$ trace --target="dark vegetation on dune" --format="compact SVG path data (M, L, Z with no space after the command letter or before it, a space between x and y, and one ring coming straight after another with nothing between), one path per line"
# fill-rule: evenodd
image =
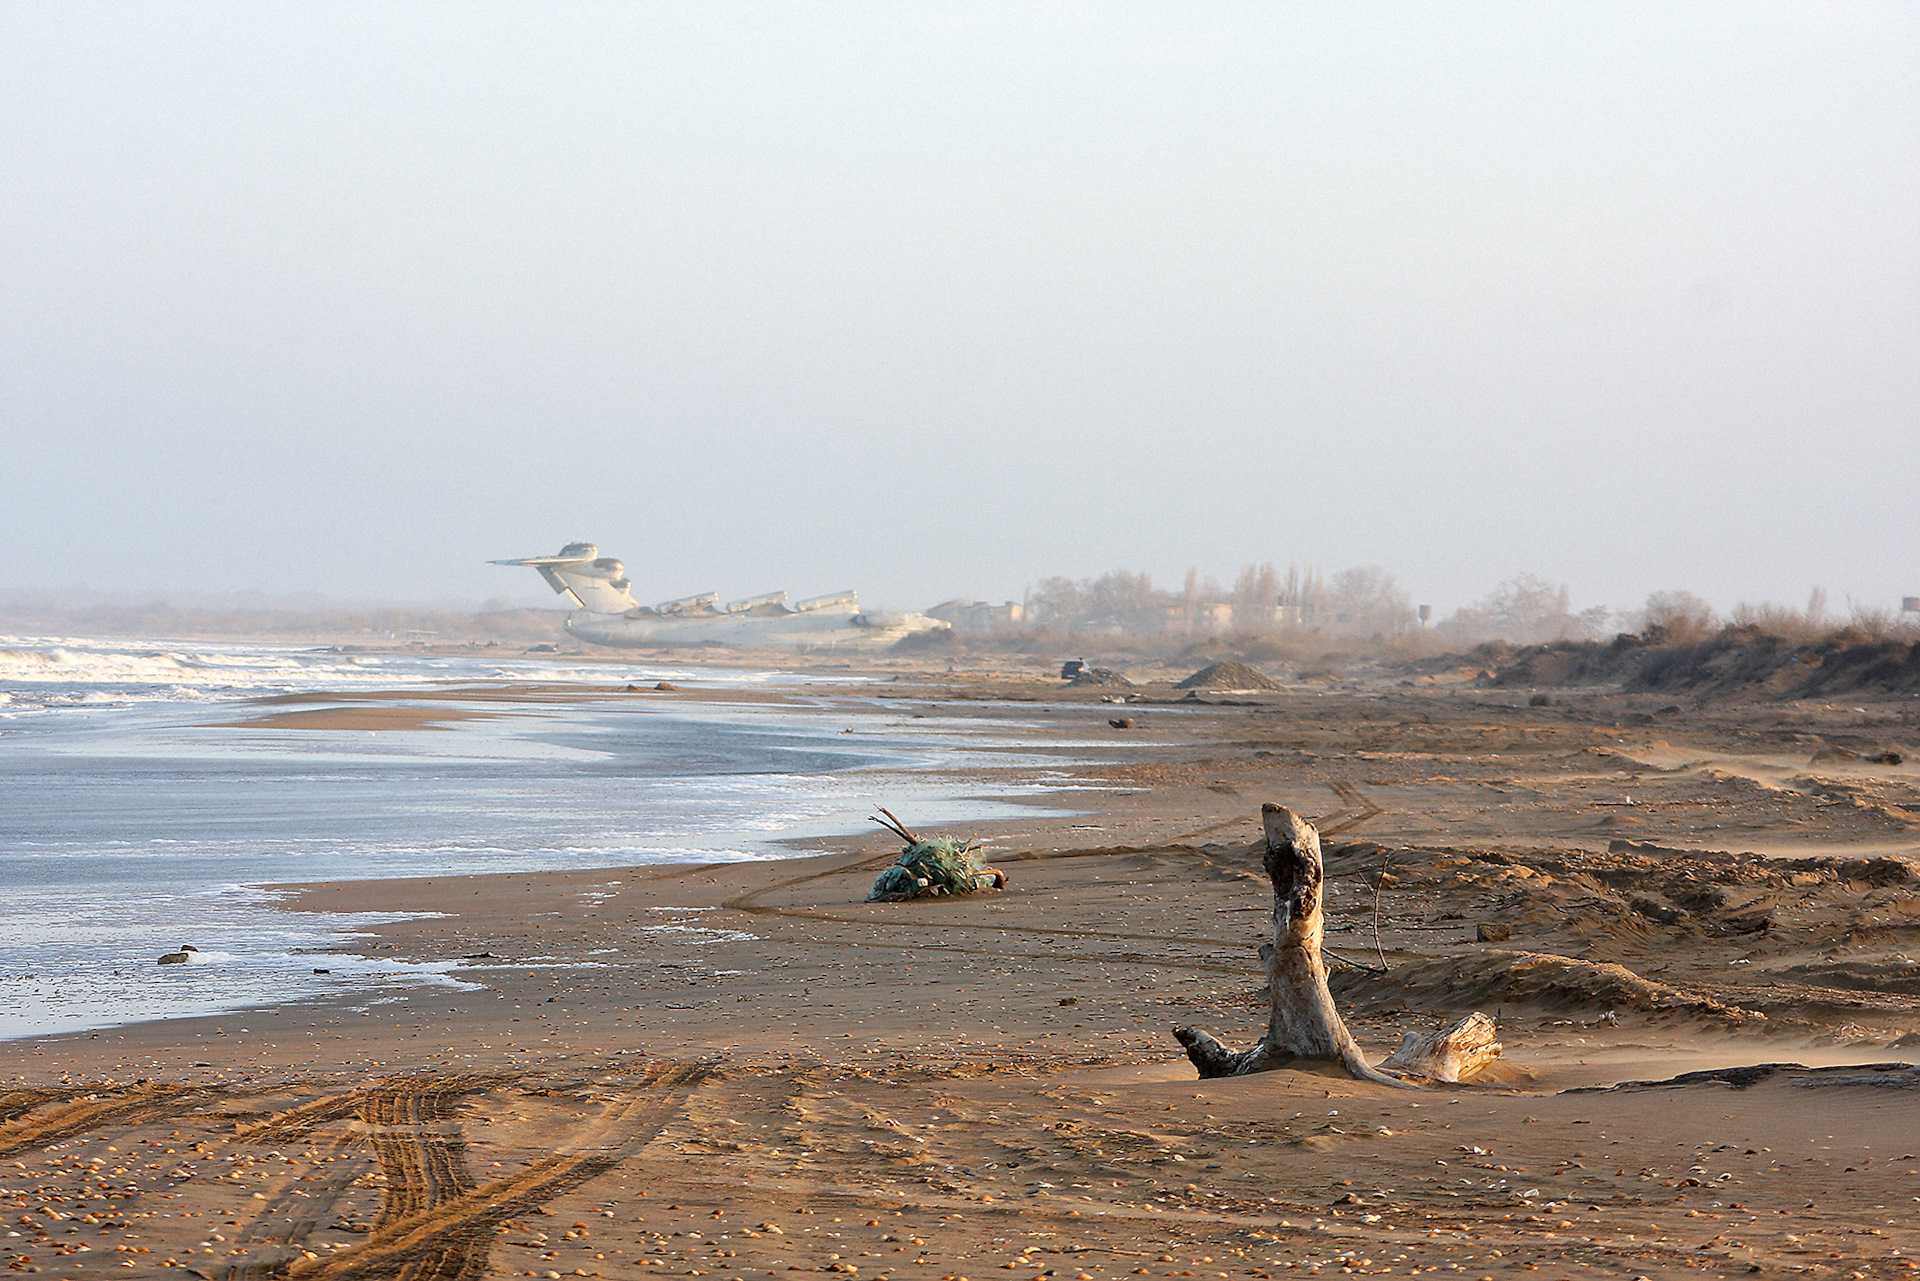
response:
M1713 636L1673 644L1657 637L1621 635L1610 642L1562 642L1519 648L1498 641L1474 648L1467 657L1489 668L1491 685L1502 687L1606 685L1632 692L1670 692L1697 695L1743 693L1795 698L1861 693L1920 693L1920 641L1841 629L1813 641L1797 641L1749 626L1729 626Z
M1294 683L1337 680L1345 673L1436 675L1479 669L1483 686L1526 689L1592 687L1631 693L1665 693L1692 698L1731 695L1786 699L1920 693L1920 630L1900 624L1872 627L1852 625L1786 634L1749 623L1676 637L1656 627L1602 641L1562 639L1528 646L1498 639L1462 649L1445 648L1444 638L1431 635L1387 639L1332 638L1305 630L1219 636L1181 642L1127 636L1081 637L1029 633L1000 636L943 636L943 648L983 659L1018 656L1043 669L1063 655L1116 669L1193 664L1201 668L1177 684L1275 690Z

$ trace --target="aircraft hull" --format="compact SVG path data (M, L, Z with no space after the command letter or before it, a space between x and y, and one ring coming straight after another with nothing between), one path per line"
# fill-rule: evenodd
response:
M817 596L787 607L785 592L774 592L717 606L717 592L676 599L650 608L635 603L623 562L600 557L596 545L574 541L556 555L503 560L492 563L537 569L553 590L578 607L566 620L564 629L584 642L618 648L718 645L800 651L835 650L882 650L914 634L951 629L949 623L919 613L860 610L853 591Z
M871 615L853 612L810 612L768 616L719 614L693 617L605 615L578 611L567 617L565 630L582 641L615 648L642 648L719 645L743 648L766 648L799 651L880 651L913 634L947 629L947 623L918 614Z

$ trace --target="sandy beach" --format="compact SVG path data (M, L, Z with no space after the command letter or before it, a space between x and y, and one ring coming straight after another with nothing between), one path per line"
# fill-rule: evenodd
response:
M1152 671L1118 694L1021 673L877 671L884 684L806 692L813 707L840 697L972 722L983 741L1018 721L1023 742L973 780L1019 790L1034 814L939 829L989 839L1006 891L898 904L862 901L900 843L882 831L807 839L794 860L310 884L295 908L432 914L378 926L366 952L458 963L463 988L313 1001L0 1045L0 1154L10 1268L54 1276L353 1277L782 1277L799 1270L872 1278L1375 1275L1888 1277L1920 1272L1920 1074L1901 1066L1920 1057L1920 771L1864 758L1916 739L1912 699L1826 704L1726 700L1705 708L1654 697L1481 688L1466 674L1189 696ZM1370 1056L1476 1008L1496 1019L1505 1051L1497 1069L1466 1084L1410 1092L1299 1070L1201 1082L1168 1031L1191 1022L1244 1046L1265 1022L1257 948L1271 903L1258 845L1260 803L1281 801L1316 819L1327 842L1334 990ZM242 718L288 730L411 728L513 711L505 688L260 701ZM594 698L780 700L790 691L592 690ZM1038 775L1073 781L1041 806Z

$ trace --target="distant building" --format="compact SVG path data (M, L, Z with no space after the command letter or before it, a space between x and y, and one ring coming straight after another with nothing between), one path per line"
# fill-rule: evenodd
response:
M957 634L985 634L1019 629L1026 623L1027 611L1023 605L1009 601L997 605L982 601L970 602L957 598L925 610L927 616L949 623Z
M1234 619L1233 606L1226 602L1195 602L1190 606L1185 603L1170 604L1165 609L1163 630L1176 633L1186 632L1218 635L1231 631Z

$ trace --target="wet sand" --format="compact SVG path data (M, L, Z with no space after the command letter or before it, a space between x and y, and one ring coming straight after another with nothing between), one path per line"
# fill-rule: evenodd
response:
M211 723L207 728L284 729L319 731L406 731L445 728L457 721L481 718L489 713L469 709L398 706L359 706L355 707L318 707L266 713L243 720Z
M1058 732L1019 753L1097 789L1068 793L1082 814L992 825L1005 893L894 905L861 901L896 844L877 828L797 861L307 886L304 906L446 913L381 927L367 949L426 960L462 958L476 991L424 990L399 1003L318 1003L9 1045L0 1102L0 1185L14 1209L3 1258L50 1275L783 1277L794 1270L908 1278L1340 1275L1905 1277L1920 1243L1920 1074L1854 1067L1919 1059L1920 773L1856 757L1915 737L1910 701L1838 706L1731 704L1702 710L1602 693L1529 706L1527 694L1437 682L1182 701L1182 690L1145 686L1118 731L1100 694L1011 674L897 674L892 685L830 696L894 699L994 726L1051 717ZM1480 1082L1413 1093L1299 1071L1199 1082L1167 1030L1191 1022L1245 1045L1263 1022L1256 948L1270 901L1254 844L1261 801L1287 802L1320 820L1329 851L1329 948L1384 975L1337 965L1335 988L1369 1054L1475 1008L1501 1025L1504 1067ZM1595 1088L1769 1062L1808 1066L1641 1087ZM505 695L439 691L374 698L376 708Z

